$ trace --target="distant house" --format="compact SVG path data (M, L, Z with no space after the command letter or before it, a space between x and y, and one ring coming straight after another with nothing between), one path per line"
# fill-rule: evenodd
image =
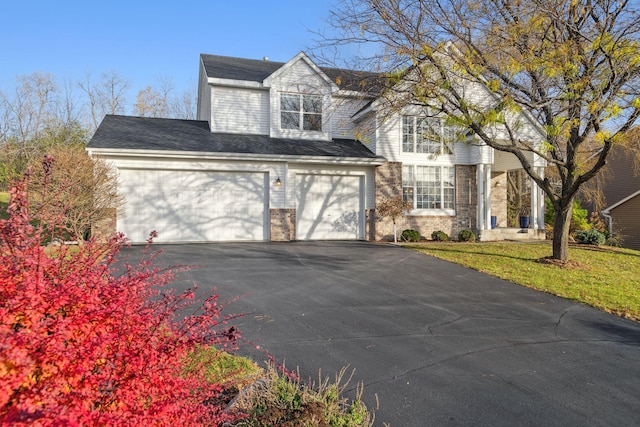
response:
M610 218L610 231L622 238L623 242L622 246L633 249L640 250L640 188L639 190L603 210L603 214Z
M117 219L116 228L134 242L144 242L152 229L159 232L158 242L200 242L234 240L286 241L293 240L356 239L378 240L389 237L392 227L390 219L380 221L375 214L376 203L383 198L401 195L414 207L398 223L399 229L414 228L427 238L437 229L454 236L465 227L476 230L485 241L500 238L491 227L491 217L496 216L498 229L505 227L507 212L506 171L521 168L514 156L499 153L484 144L468 144L460 138L460 132L437 117L427 117L419 107L408 107L390 117L379 110L376 96L362 90L364 81L379 81L379 74L319 67L302 52L286 63L201 54L198 96L198 120L184 120L114 116L106 116L87 147L90 154L110 161L119 172L120 188L128 203ZM519 237L544 238L544 197L535 184L532 188L531 230L520 230ZM522 128L523 138L541 138L533 125ZM532 155L531 159L541 172L545 164Z
M614 149L610 155L604 173L608 174L609 178L603 187L602 191L604 195L606 208L601 211L609 220L610 232L622 238L622 246L633 249L640 250L640 172L635 168L630 154L621 149Z

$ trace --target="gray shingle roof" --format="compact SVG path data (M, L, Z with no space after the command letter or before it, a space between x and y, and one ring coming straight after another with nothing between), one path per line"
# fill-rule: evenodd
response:
M208 122L204 121L107 115L104 119L87 146L88 149L122 149L172 151L177 152L183 151L188 152L299 156L316 156L334 158L384 159L372 152L359 141L344 139L335 139L331 141L271 138L265 135L257 135L218 133L210 132Z
M202 59L207 77L215 78L262 82L286 63L215 55L201 54ZM384 75L370 72L326 67L319 67L327 76L342 89L364 92L378 93L383 88Z

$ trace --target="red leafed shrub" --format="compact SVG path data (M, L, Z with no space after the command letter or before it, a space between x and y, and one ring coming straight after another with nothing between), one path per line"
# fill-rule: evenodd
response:
M220 385L206 383L197 371L185 373L182 365L185 355L197 344L234 345L238 332L224 324L233 316L222 316L216 296L206 301L195 313L185 318L178 316L194 296L192 290L179 295L161 290L173 277L173 270L154 267L152 254L134 267L116 262L116 257L124 243L122 237L115 237L107 243L87 242L73 252L63 245L52 252L40 246L45 231L30 224L24 181L11 190L10 219L0 221L0 425L96 425L107 426L130 425L220 425L231 417L223 411L219 394L224 391Z

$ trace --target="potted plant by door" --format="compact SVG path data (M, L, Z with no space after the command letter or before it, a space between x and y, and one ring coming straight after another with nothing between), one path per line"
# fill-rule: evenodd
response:
M523 208L520 210L519 221L519 225L521 229L525 229L529 228L530 222L530 218L528 209Z

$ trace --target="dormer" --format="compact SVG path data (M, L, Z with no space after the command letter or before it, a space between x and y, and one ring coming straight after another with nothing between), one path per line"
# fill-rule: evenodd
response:
M270 136L280 138L311 139L320 139L327 140L331 139L331 129L329 117L329 112L331 108L331 94L338 91L338 86L319 68L311 61L305 53L301 52L263 81L263 85L270 88L270 110L271 114L270 131Z
M331 140L332 136L331 112L332 108L332 94L339 91L338 86L303 51L286 63L245 59L201 54L198 102L198 120L208 120L212 132L268 135L274 138L305 139L312 140Z

